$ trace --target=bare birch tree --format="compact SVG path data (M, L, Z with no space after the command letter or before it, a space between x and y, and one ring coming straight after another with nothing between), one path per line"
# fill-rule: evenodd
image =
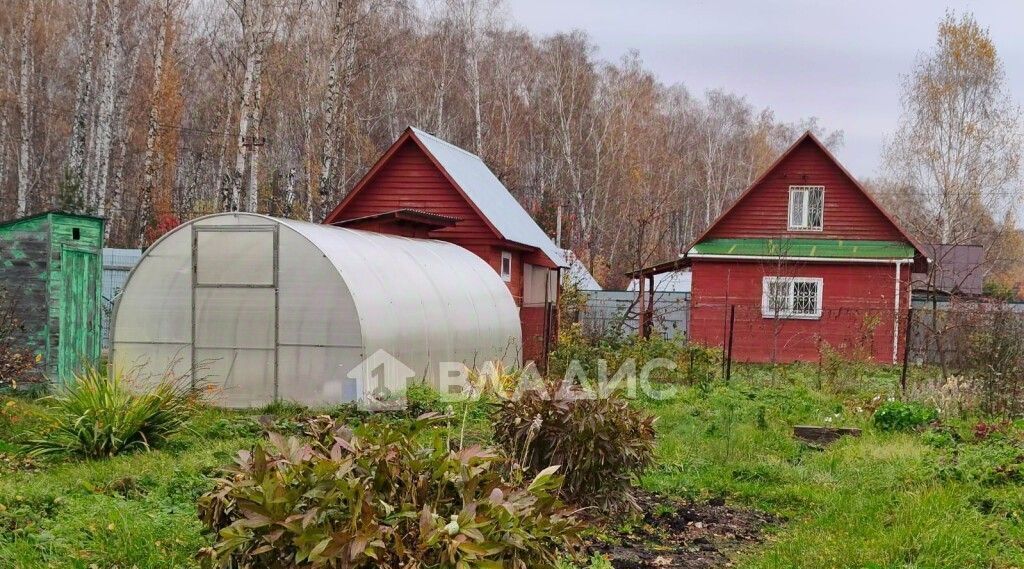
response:
M153 221L152 200L157 176L156 151L159 133L159 109L158 98L163 77L163 68L168 49L167 38L177 5L168 1L161 5L158 12L160 21L155 46L152 80L143 168L143 179L139 201L140 221L139 243L143 243L145 230Z
M65 174L65 183L69 186L68 190L79 194L84 190L85 182L86 144L87 140L93 87L93 73L95 65L95 38L97 18L97 0L86 0L87 23L81 48L78 73L77 90L69 151Z
M244 58L243 76L238 111L238 132L236 142L236 155L229 202L222 204L222 209L235 211L242 208L242 190L248 178L250 184L244 210L256 211L258 204L257 188L251 187L253 179L246 177L246 166L252 162L251 154L256 154L259 143L257 130L260 110L259 93L267 47L272 36L276 6L269 0L226 0L228 5L239 20L241 27Z
M115 125L115 109L123 52L122 38L120 31L121 9L121 0L108 0L108 12L104 35L105 48L103 62L103 76L99 96L99 107L95 130L93 176L89 182L89 190L87 194L87 208L101 216L105 215L109 189L108 184Z
M1020 113L1006 92L1003 67L988 32L969 14L958 17L949 12L940 25L935 49L919 61L904 85L903 109L899 129L884 153L887 173L926 214L915 229L935 241L948 244L966 243L978 237L979 217L997 215L1008 207L1018 207L1021 199L1019 180L1021 150Z
M31 185L30 180L32 132L31 95L31 84L34 74L32 52L32 32L35 19L35 0L28 0L24 10L19 47L20 51L20 62L18 96L18 104L21 121L19 148L17 197L16 215L22 216L28 212L28 196Z

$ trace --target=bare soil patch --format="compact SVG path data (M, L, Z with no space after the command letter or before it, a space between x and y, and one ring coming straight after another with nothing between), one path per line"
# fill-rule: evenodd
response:
M701 503L688 502L650 493L640 493L638 499L645 513L637 524L622 524L607 531L605 540L593 542L589 550L606 555L616 569L679 568L714 568L731 566L730 555L763 540L763 531L766 526L779 524L782 520L776 516L755 510L729 506L720 498Z

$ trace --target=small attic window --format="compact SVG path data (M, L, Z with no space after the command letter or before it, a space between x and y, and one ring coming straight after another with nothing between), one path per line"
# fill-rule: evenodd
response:
M80 229L76 227L72 229L72 239L75 240L79 240L81 236Z
M789 205L789 230L806 231L820 231L823 227L823 209L824 186L790 186Z
M503 251L501 254L501 261L500 274L502 279L506 282L510 282L512 279L512 253Z

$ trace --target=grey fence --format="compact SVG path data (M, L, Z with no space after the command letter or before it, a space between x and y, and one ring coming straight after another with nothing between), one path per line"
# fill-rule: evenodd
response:
M624 334L637 333L639 326L637 295L636 291L603 291L583 291L587 296L587 302L578 315L577 320L589 335L602 335L613 332ZM653 309L652 330L666 338L686 338L688 334L690 299L690 292L656 292Z
M122 290L130 272L142 255L142 251L138 249L128 249L104 248L102 252L103 271L102 278L102 308L103 312L102 325L102 334L104 350L109 347L109 341L110 319L116 295Z
M1024 303L1011 303L995 302L977 299L945 299L935 302L922 298L915 298L912 304L913 309L907 343L909 347L908 356L911 362L919 364L942 364L956 369L964 366L974 337L983 332L998 333L1002 328L998 318L1015 320L1020 325L1024 325Z

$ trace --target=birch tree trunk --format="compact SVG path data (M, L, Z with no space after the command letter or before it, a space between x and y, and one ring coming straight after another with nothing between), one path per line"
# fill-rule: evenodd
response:
M480 11L485 8L480 5L481 0L466 0L460 15L465 30L466 66L466 73L471 93L471 99L474 122L474 150L479 156L483 151L483 133L481 87L480 66L480 56L481 16Z
M338 56L341 46L343 31L343 0L338 0L336 4L333 19L331 41L332 45L323 105L324 119L324 138L321 156L321 165L318 188L318 201L314 203L311 194L308 198L309 204L309 220L314 223L316 216L322 216L327 207L328 197L332 195L334 169L337 158L335 123L340 92L338 77L339 71Z
M253 139L251 128L254 118L255 109L256 87L260 80L257 74L261 71L262 41L260 30L263 26L263 9L258 0L235 0L229 3L239 17L242 27L245 55L244 74L239 105L239 119L234 174L231 187L230 202L224 209L237 212L241 205L242 191L245 180L246 165Z
M260 140L260 131L262 120L262 82L261 78L263 65L263 57L261 52L256 60L255 85L251 111L252 119L250 124L249 167L249 176L247 198L247 206L245 211L258 212L258 182L259 160L259 149L262 144Z
M220 188L219 202L221 211L227 211L231 202L231 181L227 171L228 152L231 144L229 131L232 117L232 104L229 90L225 90L225 94L222 106L223 119L222 128L222 138L216 167L214 171L213 186Z
M158 33L152 80L150 106L146 142L146 148L143 169L143 182L139 199L140 228L138 238L140 245L143 243L146 230L153 221L152 203L156 180L156 147L159 135L159 107L157 99L160 93L163 75L163 68L166 55L168 28L171 22L171 14L169 10L165 10L162 17Z
M106 28L106 50L104 64L104 73L97 124L97 140L95 156L95 179L89 195L89 208L101 217L105 215L109 188L108 183L110 167L110 158L113 138L114 114L117 93L118 69L120 69L122 49L119 27L120 15L120 0L110 0L110 13Z
M96 0L88 0L87 5L88 21L83 46L83 50L79 66L77 92L68 159L65 174L69 181L77 186L75 190L81 194L85 189L85 178L86 146L88 130L88 119L90 114L95 52L95 34L97 14Z
M314 208L313 197L314 193L313 172L315 151L313 147L313 105L310 94L311 90L308 79L303 93L301 114L303 129L303 150L302 161L304 172L305 189L306 193L305 198L305 215L308 221L314 222ZM310 66L311 56L310 44L306 44L304 56L304 65L308 70ZM287 216L293 215L295 207L291 206ZM291 199L294 201L294 194Z
M325 195L327 199L321 199L321 205L320 220L325 219L335 205L340 193L339 189L347 184L348 150L344 135L347 130L349 114L351 110L351 96L352 84L355 73L355 60L356 46L354 30L349 30L348 36L345 41L342 76L338 112L338 133L333 133L338 147L338 153L337 174L334 182L329 188Z
M291 167L288 174L285 188L284 203L284 209L283 213L284 217L291 218L293 215L295 199L295 190L297 173L295 167Z
M26 215L28 208L28 196L30 185L31 144L32 140L30 98L33 61L31 51L31 34L35 16L35 0L28 0L23 17L20 44L20 66L18 99L21 124L18 170L17 201L16 215L20 217Z
M122 82L122 86L117 91L117 101L113 123L116 127L118 134L117 138L118 155L113 164L113 177L108 194L105 208L108 220L104 227L104 240L109 241L114 227L122 225L123 221L124 170L126 165L128 140L130 139L131 127L127 119L128 95L133 91L135 76L130 70L135 69L139 58L140 50L136 45L128 67L129 77L127 82Z
M7 165L8 143L8 139L6 135L0 135L0 190L6 187L6 183L8 172ZM9 126L9 120L7 107L5 105L0 111L0 133L7 133Z

